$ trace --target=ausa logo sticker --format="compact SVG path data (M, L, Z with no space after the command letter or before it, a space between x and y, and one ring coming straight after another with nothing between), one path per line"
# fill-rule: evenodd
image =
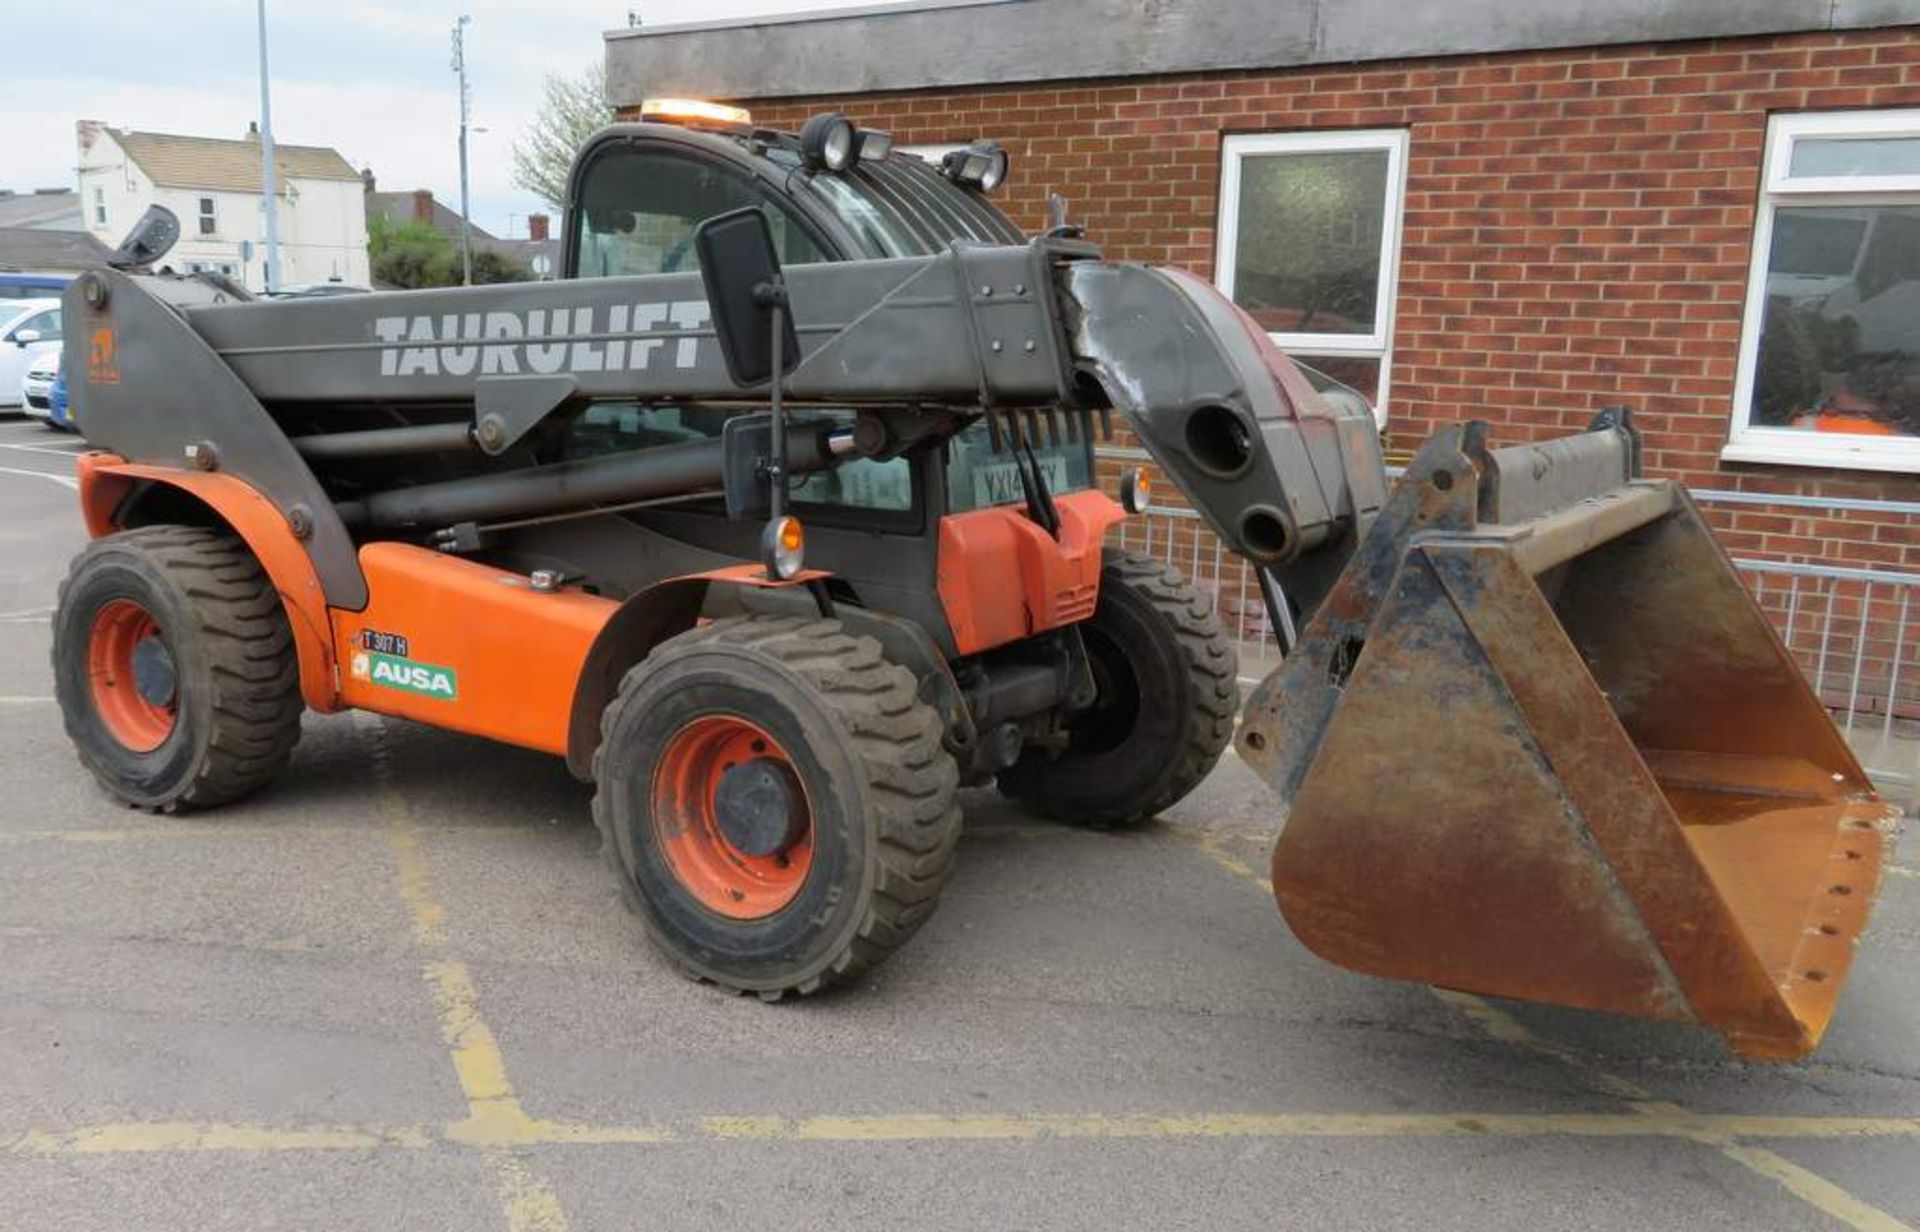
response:
M457 673L451 668L416 662L399 656L369 651L356 651L351 658L351 673L355 678L375 685L447 700L455 700L457 696Z

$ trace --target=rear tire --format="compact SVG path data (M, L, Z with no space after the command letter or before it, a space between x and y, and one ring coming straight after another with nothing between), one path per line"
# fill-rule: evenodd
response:
M837 620L756 615L718 620L664 642L628 673L602 720L593 811L628 898L652 941L690 976L767 999L809 993L854 979L903 944L931 914L952 866L961 825L957 765L941 744L941 724L908 670L885 659L875 639L850 635Z
M82 762L111 793L137 807L166 812L228 803L260 788L284 768L299 737L302 708L296 652L282 602L256 560L237 538L208 529L155 525L96 539L76 558L60 588L54 620L53 661L56 691L65 726Z
M1238 700L1237 658L1208 597L1183 579L1178 571L1149 558L1110 549L1105 553L1099 602L1092 617L1080 626L1099 690L1094 706L1068 720L1068 745L1063 751L1032 747L998 777L999 791L1048 817L1101 829L1138 823L1182 800L1213 769L1231 737Z

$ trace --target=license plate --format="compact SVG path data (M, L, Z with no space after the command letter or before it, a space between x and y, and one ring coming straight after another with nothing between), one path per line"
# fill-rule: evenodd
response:
M1018 464L1010 462L978 466L973 473L974 506L979 507L1020 502L1024 500ZM1057 493L1068 489L1069 481L1066 459L1043 455L1037 458L1041 472L1050 491Z

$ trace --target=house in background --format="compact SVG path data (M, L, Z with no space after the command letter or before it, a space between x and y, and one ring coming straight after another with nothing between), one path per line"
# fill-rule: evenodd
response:
M36 188L25 192L0 188L0 228L15 228L62 231L86 231L81 212L79 194L71 188Z
M91 269L103 268L114 250L89 233L83 232L0 225L0 273L43 275L70 277Z
M265 290L264 222L261 204L262 155L257 130L238 140L127 131L86 120L78 122L78 191L86 230L111 248L151 203L164 204L179 217L183 236L165 263L181 273L210 270L230 276L252 291ZM277 220L281 285L340 281L365 287L369 281L366 228L360 176L337 151L329 148L275 144L279 197Z
M67 279L87 270L104 267L112 248L87 232L82 221L78 193L69 189L36 189L26 193L0 189L0 275L31 275ZM18 279L0 290L0 300L50 293L37 284Z
M437 201L431 190L379 191L373 170L362 169L366 216L370 220L380 215L396 227L411 222L425 222L457 247L461 238L461 214ZM493 251L510 262L529 271L537 280L558 276L560 247L558 238L552 235L549 215L536 213L527 216L528 236L524 239L500 238L475 223L469 227L474 252Z

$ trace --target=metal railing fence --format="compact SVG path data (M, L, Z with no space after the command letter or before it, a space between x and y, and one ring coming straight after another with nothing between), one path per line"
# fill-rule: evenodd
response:
M1920 763L1920 573L1736 557L1734 563L1812 685L1877 778L1913 785ZM1256 683L1279 665L1280 656L1253 572L1244 560L1226 551L1195 510L1157 505L1117 529L1119 546L1167 561L1212 596L1228 630L1238 640L1243 684ZM1785 496L1697 491L1692 494L1704 505L1761 503L1831 510L1839 505L1824 498ZM1899 515L1920 514L1920 502L1850 501L1847 507Z

